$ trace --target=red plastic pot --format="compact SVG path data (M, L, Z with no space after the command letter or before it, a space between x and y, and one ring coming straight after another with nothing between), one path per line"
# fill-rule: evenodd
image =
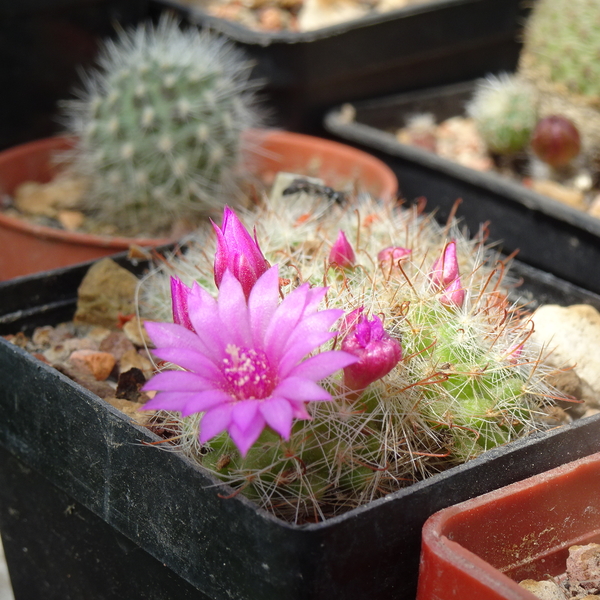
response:
M429 518L423 527L421 559L417 600L446 600L458 598L484 600L536 600L535 596L517 584L524 579L543 580L564 573L569 546L600 541L600 453L570 463L440 511Z
M155 247L174 241L166 238L131 238L91 235L38 225L0 213L0 281L24 275L79 263L127 250L130 246ZM366 153L338 143L309 136L281 131L260 132L261 154L252 164L259 174L281 170L303 172L309 163L319 164L319 176L331 185L342 179L354 178L361 181L363 188L376 197L391 198L397 193L397 180L392 171L382 162ZM17 146L0 153L0 194L11 194L20 183L27 181L48 182L56 171L50 160L54 152L68 148L73 142L72 138L53 137Z

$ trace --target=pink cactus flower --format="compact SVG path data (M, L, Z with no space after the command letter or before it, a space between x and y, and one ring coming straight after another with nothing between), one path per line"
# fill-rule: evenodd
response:
M189 318L188 309L188 297L192 290L179 279L175 277L170 277L173 321L173 322L183 326L193 332L195 331Z
M457 277L454 281L447 286L439 300L445 306L461 308L465 298L465 291L461 283L460 277Z
M247 299L253 286L259 277L269 269L269 264L259 247L256 237L256 231L254 231L254 240L250 235L233 210L225 205L222 226L221 228L212 223L217 236L217 246L214 264L214 275L216 286L220 287L225 271L229 270L240 282Z
M353 249L346 237L344 232L340 230L338 237L332 247L329 256L329 262L333 264L334 263L343 268L353 267L355 260L355 254Z
M456 249L456 242L453 240L445 246L442 256L434 262L431 271L429 275L434 285L441 287L445 287L452 283L459 275L458 259Z
M378 253L377 258L379 263L390 263L393 265L397 265L398 261L402 259L407 258L412 252L412 250L406 248L394 246L390 246L382 250Z
M333 350L320 352L306 358L337 334L329 330L343 312L337 309L317 310L327 288L311 288L306 283L293 290L280 304L278 269L275 265L258 278L247 299L240 281L227 269L223 275L217 300L196 283L187 297L189 317L195 332L179 324L146 322L146 329L156 348L153 352L159 358L180 366L185 370L163 371L153 376L144 386L143 390L155 390L159 393L145 405L145 409L179 411L184 416L202 412L199 436L200 442L205 443L226 430L242 454L246 454L267 425L284 438L289 438L294 419L310 419L305 403L331 400L331 395L317 382L357 361L356 357L346 352Z
M344 382L347 387L356 391L364 390L368 385L388 374L398 363L402 358L402 348L400 343L386 332L379 317L375 316L370 320L363 314L365 308L361 306L345 317L340 328L342 334L346 333L341 345L342 350L358 357L359 361L344 368Z

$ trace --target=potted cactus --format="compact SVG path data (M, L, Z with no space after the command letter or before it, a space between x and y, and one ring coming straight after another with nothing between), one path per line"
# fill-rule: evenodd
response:
M149 428L137 425L113 407L19 347L30 344L18 332L72 316L75 290L86 273L82 266L0 285L6 304L1 331L15 336L0 343L2 373L32 382L18 391L2 390L0 400L5 416L0 442L10 456L1 472L6 500L0 520L15 588L33 593L45 585L68 588L69 580L51 566L72 553L82 535L79 526L57 535L55 523L66 499L85 524L116 528L118 542L108 552L102 542L90 541L75 579L80 585L108 572L97 593L135 575L153 556L156 578L155 598L172 597L173 585L200 598L368 598L411 597L415 594L421 524L437 509L597 450L596 417L554 428L545 409L558 394L548 381L549 373L529 339L527 321L508 297L506 266L485 252L482 237L468 241L454 222L443 228L416 210L364 200L354 204L313 181L300 180L248 213L225 210L222 224L200 229L186 254L170 256L140 284L140 307L163 368L145 384L144 393L158 392L144 409L156 411ZM520 265L526 289L549 298L600 304L596 296ZM35 535L23 525L31 505L24 492L35 479L57 501L37 512ZM39 531L47 531L56 551L36 563L34 578L25 552L44 555ZM133 548L145 558L125 573L121 565ZM22 299L34 287L38 294L24 313ZM18 516L8 510L15 501L21 509Z
M403 182L403 193L409 197L424 194L432 198L437 191L443 204L442 217L449 212L456 196L465 200L459 212L473 226L484 219L491 219L491 237L503 240L507 252L520 248L523 260L582 285L586 285L588 265L598 263L600 223L595 215L600 190L598 186L598 144L599 96L594 87L593 67L589 56L598 50L597 31L593 28L587 33L587 24L598 22L598 3L541 0L535 4L525 28L523 49L516 72L491 75L483 80L389 98L356 106L356 125L340 109L329 116L328 126L342 137L379 150L388 156ZM520 222L528 230L539 229L527 244L521 243L521 232L515 224ZM577 252L569 251L576 244Z
M329 178L363 175L371 193L392 196L395 191L394 175L373 159L315 139L313 156L307 147L309 139L255 129L260 122L254 91L257 85L249 80L249 63L225 40L195 29L181 30L175 20L165 16L156 26L145 25L119 34L117 41L107 41L99 59L99 70L86 74L80 98L65 102L63 114L68 136L49 139L10 149L0 155L0 185L4 194L14 194L16 207L36 213L28 221L18 218L24 212L0 214L0 225L11 252L3 253L0 269L2 279L103 256L133 245L156 246L181 237L227 201L238 204L245 196L240 189L273 168L298 168L298 161L319 161ZM44 183L59 169L52 160L63 161L62 175L46 185L30 185L29 180ZM65 198L64 187L78 190ZM50 227L59 221L63 228Z

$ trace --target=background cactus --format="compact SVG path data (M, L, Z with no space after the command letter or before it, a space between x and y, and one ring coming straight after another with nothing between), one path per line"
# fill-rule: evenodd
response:
M498 76L490 75L478 82L473 98L466 107L467 113L475 122L477 129L490 151L500 154L511 154L523 150L527 145L538 118L537 105L537 94L532 86L518 77L503 73Z
M600 4L595 0L537 0L525 27L524 46L520 60L519 73L533 83L540 92L540 109L542 117L553 114L565 116L573 121L582 134L584 149L598 157L600 150L600 32Z
M121 31L116 41L106 41L99 58L99 69L86 74L79 99L65 102L64 113L68 131L79 138L78 146L67 157L75 174L88 180L89 188L82 207L99 221L126 233L164 234L179 220L193 220L222 205L223 190L231 192L237 166L245 148L242 133L260 122L253 93L256 83L249 80L250 63L228 42L207 32L190 29L182 31L174 19L163 16L157 26L143 25L127 32Z
M277 515L298 522L319 520L365 503L544 426L544 408L557 393L545 381L550 371L540 363L539 351L528 342L530 322L506 296L505 265L483 250L483 239L468 240L454 223L441 229L431 217L419 215L415 209L407 210L366 201L348 206L327 205L304 194L292 201L272 198L254 213L241 216L250 232L255 225L260 246L269 262L279 264L284 295L303 281L329 286L327 307L341 307L348 313L364 305L366 312L381 319L387 334L401 342L403 358L389 374L373 383L358 397L337 374L323 383L336 400L309 404L312 421L296 421L289 442L267 429L243 459L226 433L201 446L198 442L198 415L182 419L176 413L165 416L180 447L217 475ZM191 284L193 279L216 294L212 271L214 235L207 229L201 230L187 255L173 257L143 284L142 312L154 320L169 320L168 276L174 275ZM448 246L449 239L455 241L462 289L465 293L457 306L441 302L446 290L432 278L432 267ZM331 265L327 257L341 229L356 253L354 266ZM411 250L397 253L398 261L386 260L391 246Z

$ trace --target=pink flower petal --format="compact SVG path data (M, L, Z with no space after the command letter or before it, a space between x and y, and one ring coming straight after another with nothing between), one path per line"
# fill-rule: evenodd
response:
M231 421L232 405L231 403L223 403L207 411L201 418L199 439L201 443L204 443L226 430L230 425Z
M358 361L358 357L346 352L336 351L324 351L303 361L286 374L281 376L288 377L297 377L309 379L313 381L319 381L348 366Z
M233 404L232 415L232 421L241 431L245 431L250 426L256 415L258 409L259 401L252 399L250 400L240 401Z
M255 417L243 432L236 424L232 423L229 429L230 436L241 453L242 457L245 457L249 449L257 440L265 426L265 421L260 413L256 413Z
M141 387L142 391L162 391L185 392L194 392L203 391L214 386L214 382L195 373L184 371L164 371L156 374Z
M272 396L282 397L287 399L306 402L311 401L326 401L331 398L330 394L323 388L313 381L296 377L286 377L273 391Z
M195 392L159 392L156 396L148 401L140 410L161 410L177 412L181 412L182 407L187 403L190 398Z
M226 393L216 389L212 389L197 393L190 396L188 400L180 411L183 417L184 417L201 412L205 412L220 404L227 403L230 398Z
M172 323L159 323L147 321L144 324L150 338L153 343L157 348L166 347L174 347L190 349L200 352L204 352L205 347L195 333L181 325Z
M206 355L217 360L221 360L223 356L226 344L222 336L223 327L219 317L217 302L208 292L196 284L188 297L188 308L190 320L203 346Z
M219 294L218 310L221 323L224 328L220 335L227 337L228 342L238 346L247 347L252 344L249 322L248 310L246 300L241 284L228 269L224 274L220 285Z
M222 381L222 374L215 363L202 354L193 350L182 348L171 348L157 348L151 352L158 358L170 362L190 371L197 373L203 377L217 381Z
M289 439L291 431L293 416L293 410L289 403L283 398L277 397L273 397L263 401L260 405L260 410L267 424L280 435L285 439Z
M266 331L279 303L279 283L278 266L275 265L259 278L251 291L248 302L248 307L253 341L254 345L262 346Z

